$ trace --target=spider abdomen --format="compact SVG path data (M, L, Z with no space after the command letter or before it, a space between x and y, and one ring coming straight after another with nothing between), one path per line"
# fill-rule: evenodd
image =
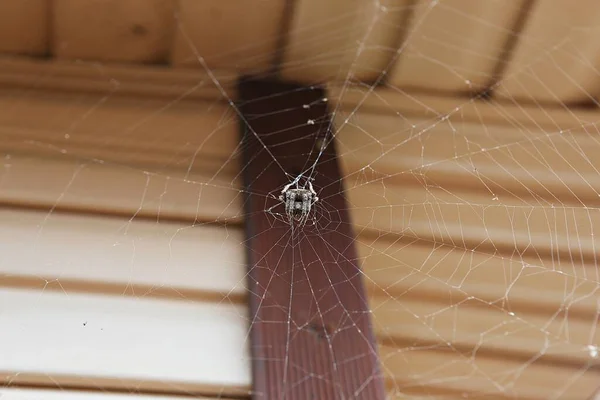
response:
M315 194L308 189L298 188L291 189L288 189L285 193L285 201L286 212L294 219L299 221L307 218L315 201Z
M294 181L283 188L279 197L278 197L285 207L285 211L288 219L298 221L303 224L308 220L312 207L318 200L317 194L314 190L311 183L307 181L307 187L301 188L298 184L298 178ZM293 184L297 187L292 188Z

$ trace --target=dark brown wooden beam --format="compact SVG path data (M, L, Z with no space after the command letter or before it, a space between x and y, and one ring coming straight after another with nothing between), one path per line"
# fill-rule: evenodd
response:
M376 400L386 398L374 337L370 323L370 312L355 249L353 232L334 143L331 139L330 119L325 93L321 88L305 87L280 82L245 79L239 83L243 160L243 174L246 197L245 201L248 268L251 315L251 349L253 360L253 390L255 399L299 400L360 399ZM313 207L308 223L304 227L273 215L286 213L276 197L282 188L302 172L313 177L313 185L320 199Z

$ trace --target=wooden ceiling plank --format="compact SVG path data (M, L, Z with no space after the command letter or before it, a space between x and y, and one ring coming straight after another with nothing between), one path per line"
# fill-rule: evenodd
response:
M98 62L151 63L167 63L174 25L174 0L92 0L88 1L70 0L55 0L53 4L53 55L59 59L82 60Z
M421 0L416 2L407 32L406 39L401 48L401 54L395 66L389 73L387 84L404 89L416 88L459 93L478 93L484 91L491 82L497 65L501 60L506 45L513 34L512 30L519 16L524 0L507 2L500 0L482 2L477 0L448 0L435 2Z
M45 56L49 54L50 31L50 0L21 0L19 1L4 1L0 2L0 53L4 53L29 56Z
M259 73L269 71L275 59L281 26L286 0L249 0L237 1L205 0L201 1L191 0L178 0L178 7L174 41L170 61L173 66L217 69L224 68L242 73ZM198 61L198 56L202 57L202 62Z
M519 101L528 101L538 103L572 104L577 103L594 103L600 87L597 58L600 54L600 45L596 39L600 33L598 22L600 12L594 0L579 1L576 8L570 0L558 0L549 2L541 1L535 2L523 31L519 34L516 48L511 56L510 61L494 92L498 97Z
M395 56L398 44L403 34L403 22L410 10L410 0L386 0L377 2L357 0L338 0L334 1L302 0L295 5L288 43L284 51L282 75L285 79L304 82L323 82L331 80L345 84L347 80L356 81L373 81L381 77L381 72L386 69Z

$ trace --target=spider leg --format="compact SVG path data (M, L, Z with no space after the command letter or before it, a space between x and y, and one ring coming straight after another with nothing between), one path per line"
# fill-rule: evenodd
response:
M264 211L269 212L270 212L274 209L280 205L281 204L276 204L272 206L266 210Z
M268 194L267 198L269 198L280 201L276 204L275 204L266 210L264 211L269 212L275 208L281 205L282 202L284 202L284 196L281 195L277 196L273 194L269 193L271 194Z
M274 210L278 207L283 206L281 205L286 206L286 196L283 194L279 194L281 195L277 196L273 194L269 194L268 197L279 201L264 211L272 215L276 218L274 219L280 220L285 222L289 217L287 213L287 210L283 212L284 213L280 212L272 211Z
M314 189L310 180L308 182L308 186L311 193L312 193L315 197L317 194Z
M295 182L292 182L285 186L284 187L281 192L281 195L285 194L294 183Z

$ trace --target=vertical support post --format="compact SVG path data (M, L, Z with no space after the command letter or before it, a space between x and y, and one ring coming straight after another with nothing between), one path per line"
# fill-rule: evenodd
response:
M370 323L370 313L355 250L353 233L343 188L343 181L330 128L331 123L324 91L320 88L304 87L280 82L245 79L239 83L243 161L243 177L245 189L246 232L253 368L254 399L276 400L384 399L385 395L376 346ZM282 189L302 172L314 178L313 185L320 199L312 208L316 223L310 218L303 227L272 214L285 214L285 206L276 198Z

